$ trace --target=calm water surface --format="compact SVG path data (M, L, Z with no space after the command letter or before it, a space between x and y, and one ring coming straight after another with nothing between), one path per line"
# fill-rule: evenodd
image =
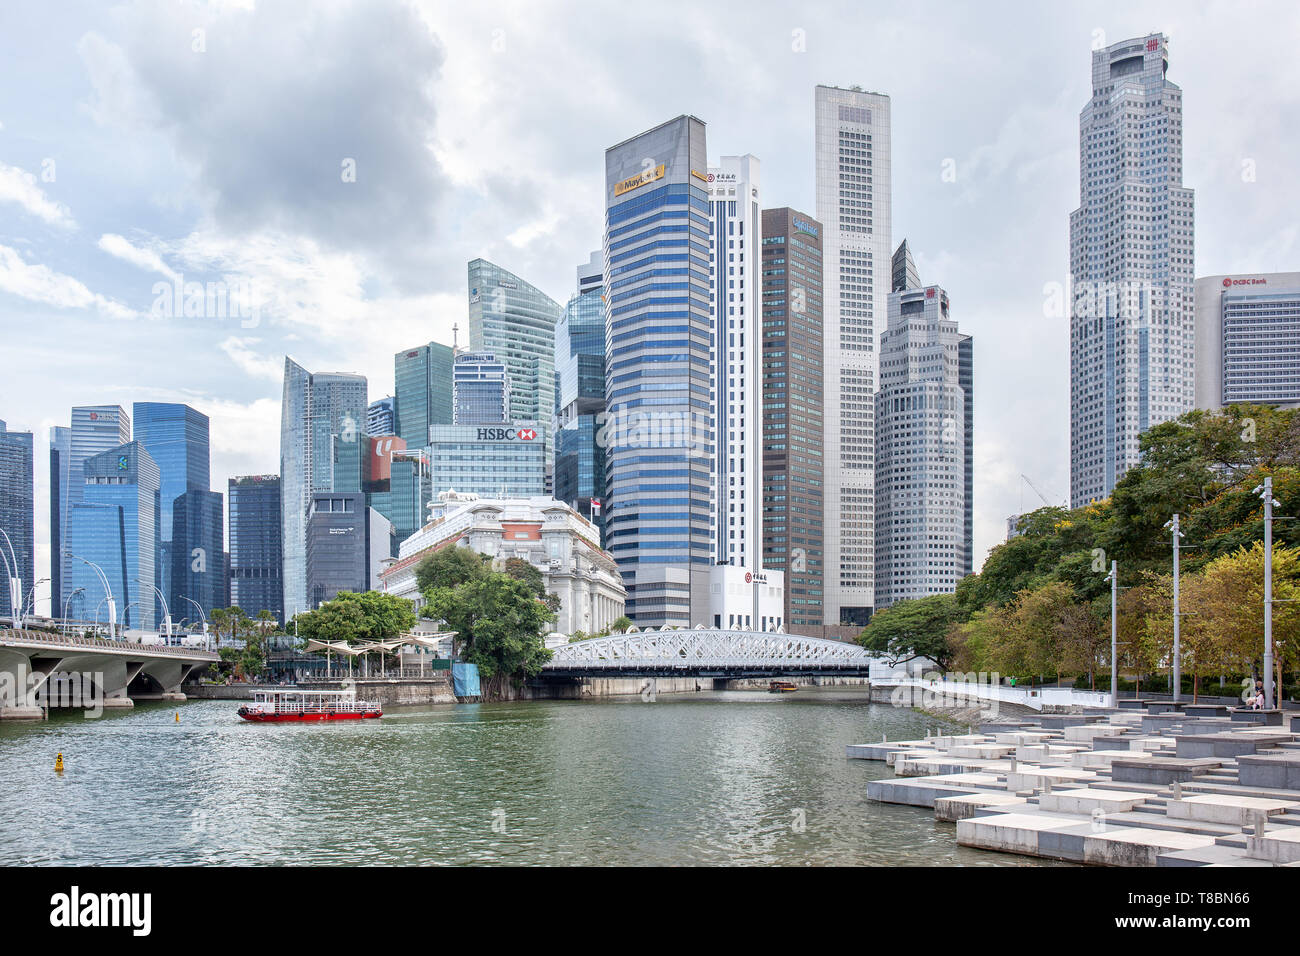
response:
M859 688L804 688L792 696L740 691L581 702L562 701L450 706L395 713L381 720L320 725L254 725L238 720L232 700L145 705L92 720L68 713L41 723L0 723L0 864L732 864L1035 865L1038 861L956 847L953 825L935 823L931 810L880 804L866 799L866 780L892 775L882 763L846 760L845 744L922 736L941 722L918 713L869 703ZM67 768L60 777L51 769L59 751Z

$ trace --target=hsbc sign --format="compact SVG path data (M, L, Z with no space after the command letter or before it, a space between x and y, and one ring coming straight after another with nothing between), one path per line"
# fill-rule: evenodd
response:
M481 441L531 441L536 439L536 430L531 428L488 428L477 428L477 438Z

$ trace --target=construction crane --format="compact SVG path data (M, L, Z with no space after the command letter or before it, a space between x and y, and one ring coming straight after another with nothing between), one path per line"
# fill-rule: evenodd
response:
M1021 472L1020 476L1027 485L1034 491L1047 507L1056 507L1032 481L1027 475ZM1021 498L1021 506L1023 510L1023 492ZM1068 507L1068 504L1062 503L1060 507Z

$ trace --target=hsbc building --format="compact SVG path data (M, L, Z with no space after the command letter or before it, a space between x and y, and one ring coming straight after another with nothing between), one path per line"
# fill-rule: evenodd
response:
M441 492L452 491L496 497L531 497L545 494L545 485L548 438L546 429L538 422L510 422L500 425L449 425L431 426L429 430L432 489L435 496Z

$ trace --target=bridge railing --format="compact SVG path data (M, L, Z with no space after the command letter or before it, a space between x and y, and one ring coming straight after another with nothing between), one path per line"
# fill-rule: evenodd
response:
M595 638L558 647L543 670L593 670L737 668L864 671L876 659L857 644L774 632L746 631L698 628L693 630L646 631Z
M146 644L96 637L66 634L56 634L40 631L6 629L0 631L0 643L27 644L37 644L53 646L96 648L113 650L138 649L160 654L201 657L205 659L216 658L213 654L201 648L186 647L178 645L156 644Z

